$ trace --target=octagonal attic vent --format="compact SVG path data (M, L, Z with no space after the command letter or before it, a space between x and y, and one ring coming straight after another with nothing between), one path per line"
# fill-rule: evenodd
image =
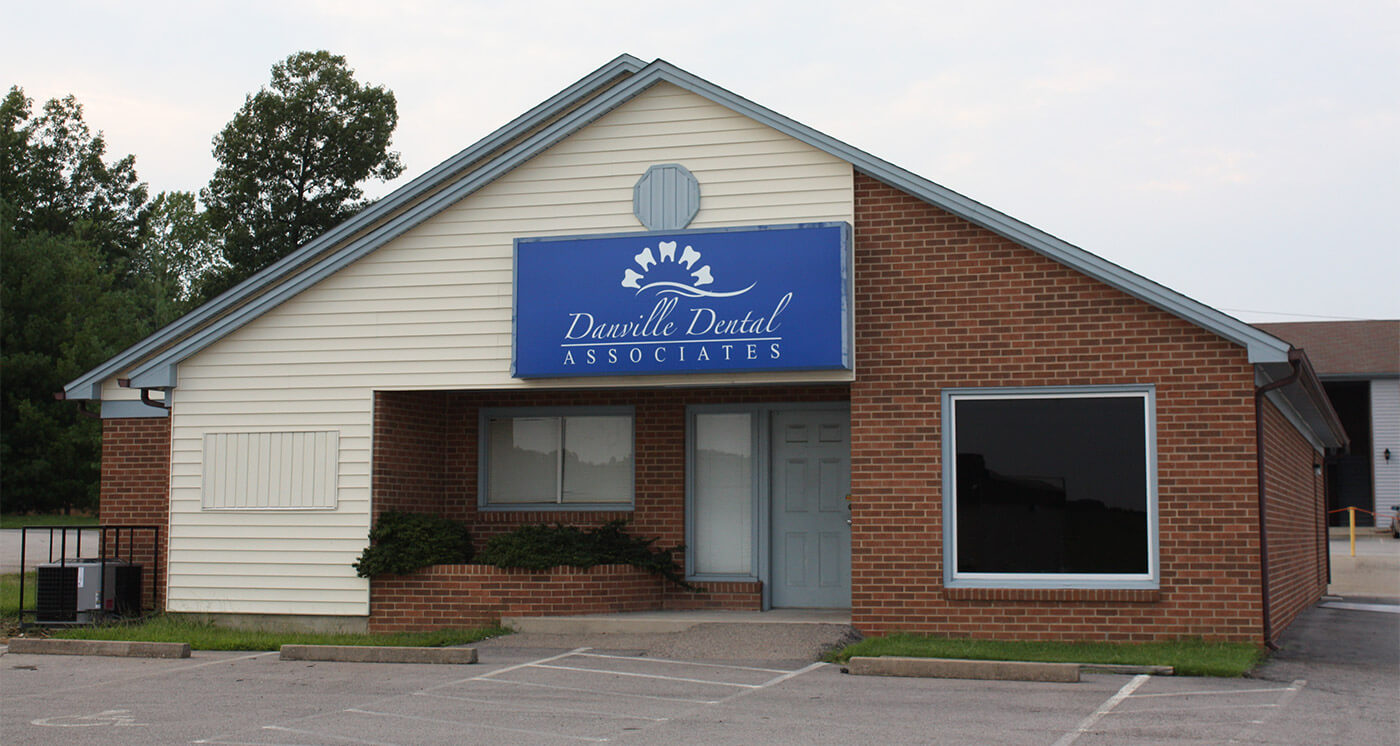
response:
M685 168L678 164L651 165L634 187L634 214L645 227L652 231L679 230L689 225L698 212L700 197L698 180Z

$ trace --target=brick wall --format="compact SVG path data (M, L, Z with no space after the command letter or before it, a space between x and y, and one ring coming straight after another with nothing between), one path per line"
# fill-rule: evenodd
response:
M1313 464L1322 462L1312 447L1271 402L1264 401L1264 456L1268 534L1270 606L1271 624L1275 637L1294 620L1299 613L1319 600L1326 593L1327 579L1326 505L1323 478L1315 473Z
M147 609L164 610L169 511L170 424L169 418L109 418L101 421L103 430L99 514L100 524L110 526L155 525L160 527L158 543L155 547L159 572L151 567L152 540L156 537L150 532L122 532L121 558L126 558L128 545L133 551L133 560L143 565L143 604ZM115 532L110 532L108 551L114 550Z
M634 531L668 548L684 541L685 407L693 403L850 400L852 415L852 611L854 624L869 635L905 630L994 638L1148 640L1188 637L1258 642L1261 629L1252 371L1243 348L859 173L856 179L856 382L850 385L687 389L472 392L448 393L442 403L442 512L472 523L478 542L523 523L554 521L593 525L619 516L611 512L542 513L477 511L477 415L483 406L636 406L636 509L630 513ZM1155 386L1161 584L1149 591L943 589L941 395L944 388L1148 384ZM1325 566L1298 552L1304 540L1301 475L1297 438L1275 422L1270 441L1280 441L1280 500L1274 616L1283 625L1315 594ZM406 491L396 473L429 467L408 464L403 447L384 450L383 458L403 463L380 465L377 445L375 498L427 500L430 481ZM712 588L708 602L668 594L663 604L719 603L746 606L758 600L757 583ZM438 405L425 399L389 415L404 421L431 415Z
M476 565L438 565L404 576L379 576L371 585L371 614L369 622L371 632L404 632L496 624L502 616L544 616L627 612L660 609L663 579L626 565L601 566L587 569L561 568L541 572Z
M446 394L439 392L374 392L372 507L374 519L383 511L396 511L437 514L444 513L444 465L446 438Z
M387 508L439 513L472 524L474 543L480 548L490 537L524 524L557 522L590 527L623 517L632 521L629 532L655 539L661 549L684 544L685 454L685 412L688 405L773 402L844 402L848 395L846 386L811 386L618 390L457 392L376 392L375 453L371 489L376 512ZM630 511L479 511L477 505L478 477L478 418L481 407L521 407L526 406L634 406L635 415L635 509ZM437 443L425 443L439 432L444 433ZM437 469L440 477L427 473Z
M856 175L856 382L852 385L853 623L867 635L906 630L991 638L1148 640L1191 636L1258 642L1260 631L1253 416L1253 373L1244 350L1195 326L861 174ZM940 391L949 387L1139 384L1156 385L1162 582L1159 592L943 590Z
M685 413L688 405L781 402L844 402L849 395L845 385L687 388L640 390L510 391L478 392L375 392L375 437L372 488L375 514L390 509L437 513L469 523L478 551L490 538L519 526L537 523L559 523L592 527L623 517L630 521L629 533L656 540L656 548L680 547L685 541ZM628 511L478 511L478 421L482 407L523 407L528 406L634 406L635 472L635 509ZM761 583L701 583L701 594L670 587L665 588L653 608L692 609L758 609L761 605ZM377 591L372 591L372 619L382 616L374 601Z

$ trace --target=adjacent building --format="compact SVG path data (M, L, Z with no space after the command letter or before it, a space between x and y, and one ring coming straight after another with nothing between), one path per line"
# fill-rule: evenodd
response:
M1400 320L1365 320L1357 321L1301 322L1255 324L1261 329L1306 350L1333 407L1343 423L1350 442L1348 451L1329 457L1328 491L1332 525L1347 525L1346 507L1356 507L1357 525L1388 527L1390 518L1400 506Z

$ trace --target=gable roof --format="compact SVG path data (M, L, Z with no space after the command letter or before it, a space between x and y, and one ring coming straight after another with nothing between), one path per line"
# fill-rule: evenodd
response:
M1295 322L1261 323L1254 326L1306 350L1315 369L1321 377L1385 378L1400 377L1400 320L1363 320L1357 321Z
M64 394L71 399L100 399L102 382L126 371L134 388L175 388L178 378L178 364L213 343L478 190L656 84L666 82L703 97L854 165L855 169L1245 347L1250 363L1287 363L1289 343L935 183L792 120L660 60L645 64L630 55L622 55L318 238L68 384Z

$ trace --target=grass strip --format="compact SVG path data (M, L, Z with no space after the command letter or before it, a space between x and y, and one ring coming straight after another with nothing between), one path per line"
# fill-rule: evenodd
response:
M1155 665L1173 666L1177 675L1227 677L1242 677L1263 659L1264 652L1260 647L1247 643L1231 643L1190 640L1150 643L1002 641L952 638L904 633L864 640L828 654L825 659L830 662L844 663L852 656L891 656L988 660Z
M17 529L29 526L98 526L98 516L92 515L38 514L34 515L9 514L0 514L0 529Z
M15 573L0 575L0 619L9 620L17 620L21 606L20 591L20 575ZM25 607L34 609L36 594L36 574L32 571L24 574Z
M297 632L262 629L239 629L220 627L209 621L191 619L173 615L161 615L137 622L124 622L94 627L50 630L49 637L61 639L112 640L162 642L188 642L193 650L277 650L284 644L329 645L440 647L467 644L510 633L507 629L496 627L442 630L418 633L371 634Z

